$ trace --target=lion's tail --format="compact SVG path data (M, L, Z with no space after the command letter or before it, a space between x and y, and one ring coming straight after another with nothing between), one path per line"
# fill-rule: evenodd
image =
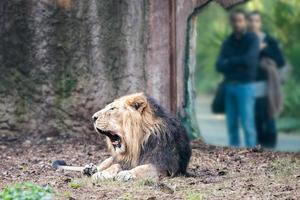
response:
M79 172L83 171L84 167L72 166L67 166L66 162L63 160L56 160L52 163L52 167L57 170L62 170L77 171L81 171Z

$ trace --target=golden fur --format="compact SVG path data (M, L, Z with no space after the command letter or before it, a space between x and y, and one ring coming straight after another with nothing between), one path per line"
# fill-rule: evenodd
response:
M92 176L93 180L113 179L122 180L129 180L135 178L157 178L161 175L173 175L186 173L186 169L191 155L191 151L188 138L185 130L178 119L169 114L150 97L140 93L136 93L119 98L109 104L103 109L93 114L94 126L97 132L107 136L107 145L113 155L98 166L98 172Z
M136 166L144 143L146 143L148 138L152 134L159 133L164 126L163 122L159 119L154 116L150 107L147 103L147 99L143 93L134 94L122 97L109 104L102 110L96 113L98 117L94 127L104 130L113 130L117 131L119 135L126 148L124 152L120 153L116 151L111 142L109 138L107 138L107 143L108 147L111 151L113 156L119 161L124 161L129 162L132 166Z

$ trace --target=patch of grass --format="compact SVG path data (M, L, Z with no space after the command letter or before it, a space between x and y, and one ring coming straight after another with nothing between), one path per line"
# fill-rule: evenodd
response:
M69 191L65 191L63 194L64 199L71 199L72 195L71 197L71 192Z
M102 185L109 186L113 186L111 187L116 186L118 186L119 182L112 180L99 180L95 182L94 185L99 186L104 186Z
M51 200L54 193L52 189L48 187L49 186L43 187L29 182L26 182L22 183L17 183L13 185L6 187L0 194L0 199L7 200Z
M23 164L19 166L19 169L23 171L28 171L29 167L27 166L29 165Z
M154 180L148 179L140 179L142 180L137 180L134 182L136 186L140 187L149 186L154 186L156 184Z
M199 191L186 191L184 197L185 200L203 200L203 194Z
M73 189L77 189L83 187L84 186L84 182L82 181L75 180L69 183L69 187Z
M120 200L134 200L135 199L132 193L123 193L121 197L117 198Z
M276 176L283 177L287 177L294 174L296 172L300 170L300 161L299 159L291 158L280 158L273 160L271 164L271 170L273 171Z

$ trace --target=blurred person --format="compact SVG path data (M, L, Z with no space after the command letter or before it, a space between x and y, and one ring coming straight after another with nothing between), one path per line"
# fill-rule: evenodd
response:
M229 142L231 146L240 146L239 127L239 121L241 123L245 138L245 143L247 147L254 147L257 142L257 138L254 115L255 97L255 88L254 84L259 57L259 41L257 35L251 32L247 32L247 18L246 13L242 10L236 10L231 13L229 18L233 33L224 41L218 58L216 64L217 71L218 71L224 75L225 91L225 109L228 133L229 135Z
M275 118L281 110L282 104L282 96L280 90L281 85L279 75L277 69L281 68L285 65L285 61L277 41L274 38L262 31L262 18L260 12L255 11L248 14L249 27L250 31L254 32L258 36L260 45L260 63L257 71L257 75L256 79L257 83L257 96L255 108L256 129L257 133L258 144L267 147L275 147L277 140L277 131Z

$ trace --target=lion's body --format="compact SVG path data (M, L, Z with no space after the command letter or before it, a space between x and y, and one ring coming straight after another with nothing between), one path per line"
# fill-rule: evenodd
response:
M138 159L137 165L149 164L150 163L156 166L159 171L164 171L171 175L175 175L179 173L184 174L186 170L191 154L188 137L184 129L177 119L166 113L154 100L147 96L148 101L152 108L154 116L160 118L162 124L162 128L158 129L158 132L153 132L144 143ZM125 162L121 162L124 168L130 168L134 167Z
M94 179L98 179L117 176L121 173L121 176L132 176L132 178L138 178L157 177L161 175L168 175L173 176L179 174L185 174L186 170L191 154L191 150L188 137L184 128L178 119L169 114L159 105L152 98L140 93L123 97L114 101L105 108L94 115L95 121L95 127L97 131L107 136L107 144L112 153L112 161L108 167L105 167L104 171L95 174ZM112 165L111 172L103 173L108 170ZM102 175L110 173L109 177Z

